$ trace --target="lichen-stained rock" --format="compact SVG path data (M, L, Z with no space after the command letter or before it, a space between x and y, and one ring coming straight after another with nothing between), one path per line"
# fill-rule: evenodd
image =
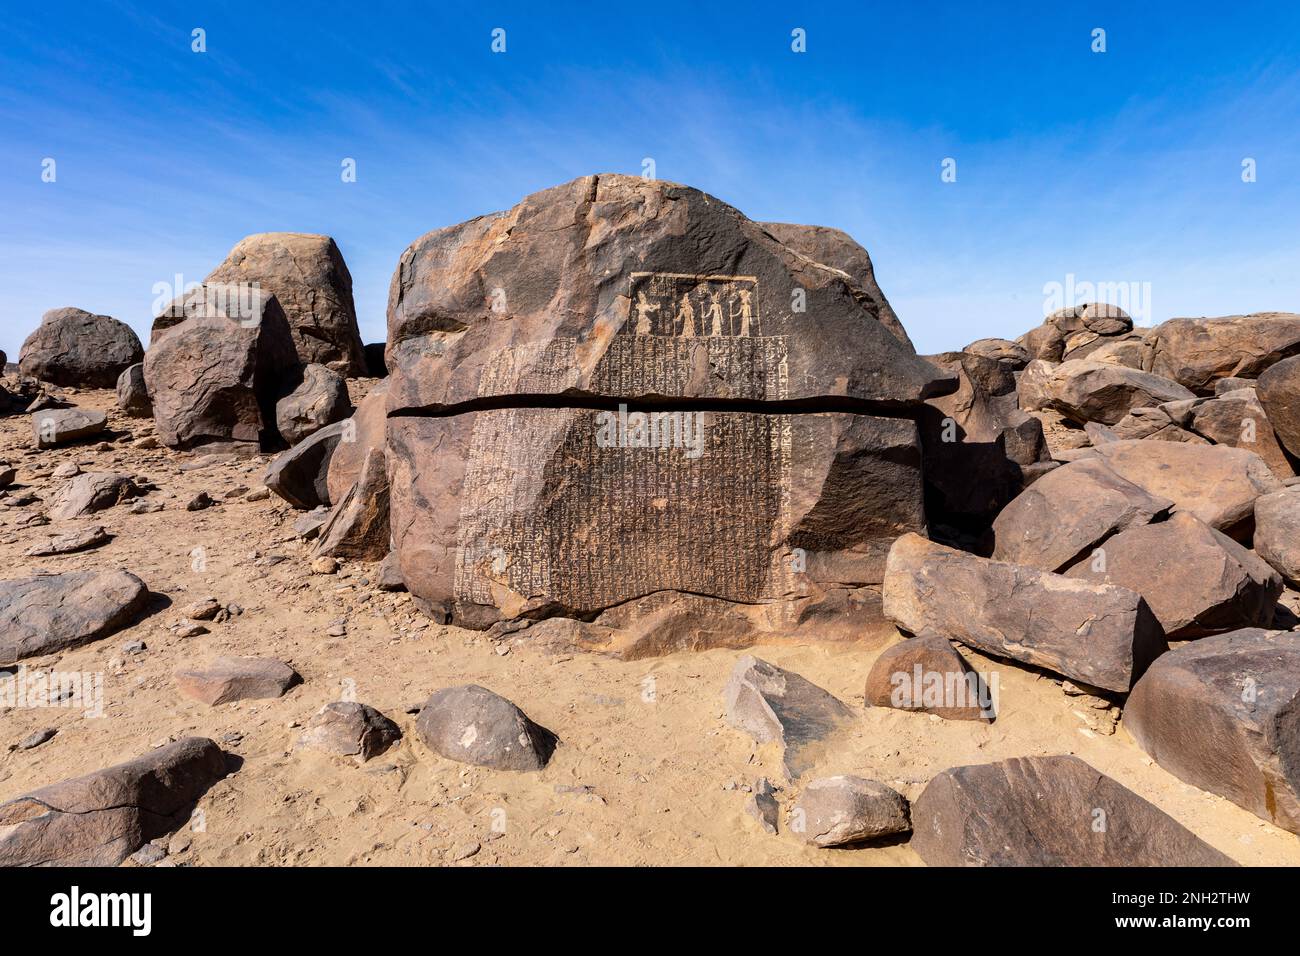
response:
M117 406L130 417L147 418L152 417L152 404L149 398L143 371L143 362L136 362L121 372L116 383Z
M1280 489L1281 485L1261 457L1252 452L1227 446L1165 441L1124 440L1100 445L1093 449L1116 473L1153 494L1174 501L1174 511L1188 512L1238 541L1248 542L1252 531L1254 501L1261 495Z
M1296 476L1295 469L1275 434L1273 425L1253 389L1239 389L1199 403L1193 408L1189 417L1189 428L1217 444L1240 448L1253 452L1261 457L1275 477L1281 480Z
M1286 830L1300 834L1300 634L1247 628L1186 644L1162 657L1139 682L1125 707L1123 722L1140 746L1162 767L1192 785L1221 796Z
M335 507L320 530L319 540L313 552L314 556L322 556L371 561L381 560L390 550L390 488L387 473L385 452L380 448L372 448L366 457L360 476L355 484Z
M139 489L128 476L107 472L85 472L74 477L60 490L49 513L50 519L58 521L82 517L114 506L140 493Z
M275 457L268 467L263 479L266 486L296 508L307 510L331 503L328 488L328 471L335 450L345 434L352 432L347 421L341 421L325 427Z
M38 448L49 448L80 440L103 432L107 424L107 416L98 410L74 408L50 408L39 410L31 415L33 437Z
M1147 602L1169 638L1183 639L1251 626L1270 627L1282 585L1280 576L1260 557L1188 513L1178 513L1166 520L1129 529L1110 537L1064 573L1087 581L1111 583L1140 593Z
M1300 584L1300 488L1290 487L1256 498L1254 508L1255 525L1253 543L1257 554L1293 585Z
M0 805L0 866L117 866L149 840L161 837L186 824L198 799L229 772L227 757L211 739L190 736L134 759L84 776L55 783Z
M993 523L994 544L993 559L1059 572L1114 533L1148 523L1174 506L1172 501L1150 493L1115 473L1104 461L1093 458L1067 463L1041 477L1001 511Z
M635 419L625 433L619 414L567 408L513 408L442 417L395 416L388 419L393 539L407 587L416 596L448 609L463 626L487 627L499 619L560 613L588 616L663 591L770 607L771 629L787 630L814 606L847 589L881 584L887 547L900 532L925 529L921 458L915 425L911 421L844 414L783 415L748 412L684 412L646 425L686 437L677 447L631 447ZM879 604L860 608L864 628L879 620Z
M1098 422L1113 424L1121 420L1134 408L1155 406L1166 402L1194 398L1191 392L1177 383L1143 371L1118 365L1081 359L1067 361L1054 368L1041 386L1043 396L1039 401L1039 407L1053 408L1077 423Z
M1152 804L1074 756L1015 758L994 763L952 768L934 777L911 807L913 834L910 846L929 866L1229 866L1235 863Z
M888 648L877 658L867 676L864 696L868 706L887 707L933 714L947 720L993 720L996 706L991 690L972 669L946 638L936 634L908 639Z
M1218 379L1229 377L1259 378L1266 369L1285 358L1300 353L1300 314L1271 312L1213 318L1175 318L1161 324L1152 331L1153 350L1150 371L1180 383L1198 394L1211 394Z
M359 478L366 457L372 448L385 449L387 444L387 390L389 382L385 380L374 387L358 405L352 417L343 422L339 440L328 463L327 482L329 500L340 502Z
M130 624L147 606L149 593L144 583L134 575L122 570L105 570L44 574L0 581L0 665L7 665L26 658L79 646L105 637Z
M1300 456L1300 356L1293 356L1282 360L1271 366L1259 377L1257 385L1257 397L1281 444L1294 455Z
M310 719L296 746L342 756L352 757L363 763L384 752L401 738L401 733L396 724L374 708L357 702L338 701L327 704Z
M426 746L447 759L495 769L523 772L541 770L546 766L559 742L555 734L534 722L512 702L479 685L465 685L438 690L431 695L421 709L417 721L417 732Z
M222 263L208 275L204 283L260 289L263 294L274 296L285 313L299 365L319 363L350 377L368 374L357 324L350 272L331 236L278 232L251 235L237 243ZM174 304L155 319L152 338L154 342L162 332L179 321Z
M993 359L966 353L946 353L928 357L935 365L956 375L958 386L954 392L928 399L918 419L922 439L928 515L948 521L979 520L985 528L989 519L1025 487L1025 469L1050 458L1041 422L1018 408L1015 377L1009 368Z
M940 635L994 655L1042 667L1075 680L1112 691L1127 692L1146 666L1168 647L1158 622L1138 593L1114 585L1094 584L1023 566L985 559L936 544L913 533L900 537L890 550L884 585L884 611L901 628L917 636Z
M871 408L909 409L951 382L894 336L881 320L880 307L840 270L801 256L724 202L689 187L631 176L587 176L528 196L511 210L429 233L404 251L390 287L388 314L389 411L427 411L525 396L780 402L837 399Z
M275 405L299 368L285 316L275 297L246 287L209 285L196 288L176 307L183 318L157 335L144 360L144 376L153 406L158 440L171 448L188 449L211 443L229 444L255 453L259 447L274 449L282 443L276 427Z
M912 344L902 324L875 279L873 266L867 250L842 230L827 227L768 222L758 224L785 246L817 262L845 273L878 309L878 319L899 341L914 351Z
M848 727L853 718L853 711L831 694L797 674L747 654L734 667L723 692L728 725L747 733L759 744L775 743L781 749L783 766L789 779L797 778L815 764L825 748L824 743Z
M271 699L281 697L291 688L301 682L301 678L293 668L284 662L267 658L222 656L205 665L177 670L174 675L178 687L183 694L211 706L251 699Z
M1024 368L1031 359L1029 351L1019 344L1002 338L983 338L969 344L960 351L995 360L1010 371L1018 371Z
M907 800L902 794L877 781L849 775L815 779L804 788L792 811L790 828L800 839L819 847L845 846L907 833L910 829Z
M281 436L291 446L299 443L324 427L349 417L353 411L345 381L340 375L323 365L314 363L304 368L302 380L291 392L276 403L276 423Z
M129 326L109 316L92 314L78 308L62 308L45 312L39 327L23 342L18 362L20 374L61 387L92 388L113 388L119 376L127 367L143 360L143 350L139 339Z
M1021 336L1017 342L1027 350L1031 358L1055 362L1062 361L1067 351L1074 351L1101 338L1123 335L1131 331L1133 326L1132 320L1122 308L1104 303L1088 303L1059 309L1047 316L1042 324Z

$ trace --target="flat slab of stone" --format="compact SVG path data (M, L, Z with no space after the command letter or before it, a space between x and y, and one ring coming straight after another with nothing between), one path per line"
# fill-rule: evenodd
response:
M1163 811L1074 756L1016 758L989 764L952 768L934 777L911 807L913 835L910 845L929 866L1231 866L1235 861L1205 843Z
M417 722L417 730L422 741L434 752L451 760L496 769L522 772L540 770L547 765L559 739L550 731L534 722L512 702L478 685L465 685L435 691L422 707Z
M30 657L68 649L106 637L131 624L147 605L149 593L143 581L123 569L39 575L0 581L0 666Z
M311 718L298 741L298 746L341 756L355 757L358 762L365 762L383 753L402 737L397 725L373 707L355 702L338 701L327 704Z
M58 493L48 515L55 522L87 516L112 507L140 493L139 489L128 476L107 472L85 472L69 480Z
M1163 768L1190 784L1223 797L1286 830L1300 834L1300 633L1248 628L1185 644L1159 659L1137 684L1124 709L1123 723L1141 747Z
M990 654L1031 664L1097 687L1126 693L1149 663L1168 648L1158 621L1137 592L1107 584L1094 584L1027 567L986 559L948 548L911 533L898 538L889 554L884 587L884 611L901 628L918 636L937 635L966 644Z
M816 779L805 786L792 811L790 829L804 841L820 847L845 846L904 834L910 831L908 802L901 794L880 782L856 776L845 775Z
M53 536L28 548L23 555L34 557L63 555L98 547L108 542L112 538L101 525L70 530Z
M301 682L301 678L293 668L280 661L268 658L223 656L217 658L209 665L175 671L174 677L179 688L183 694L211 706L247 699L271 699L281 697L292 687Z
M148 841L171 832L186 823L197 800L229 771L226 756L211 739L191 736L160 748L128 762L42 788L0 805L0 866L117 866Z
M1174 380L1199 394L1211 394L1218 379L1230 377L1258 378L1272 365L1300 351L1300 314L1272 312L1210 318L1175 318L1162 323L1152 331L1153 352L1150 371Z
M74 407L70 408L50 408L35 412L31 416L33 437L38 448L50 448L87 438L104 431L107 424L107 416L99 411Z

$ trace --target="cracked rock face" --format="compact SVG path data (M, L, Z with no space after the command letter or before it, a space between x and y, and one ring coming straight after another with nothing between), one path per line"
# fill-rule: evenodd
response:
M148 841L172 832L186 822L196 801L228 772L226 756L212 740L193 736L173 743L133 760L85 776L56 783L0 805L0 866L117 866Z
M406 250L390 288L387 429L394 548L410 592L475 628L518 616L592 615L658 594L778 607L776 627L794 629L811 607L852 589L879 587L888 541L902 531L924 529L920 453L915 425L903 417L954 379L923 360L890 330L884 299L849 272L788 247L735 210L694 189L631 177L591 176L529 196L511 210L431 233ZM880 624L878 600L861 618Z

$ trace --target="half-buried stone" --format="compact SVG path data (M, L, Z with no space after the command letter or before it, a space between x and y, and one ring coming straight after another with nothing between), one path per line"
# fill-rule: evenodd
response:
M7 665L26 658L79 646L108 636L129 625L143 612L149 601L149 591L139 577L122 570L104 570L39 575L0 581L0 665Z
M535 771L545 767L559 742L555 734L532 721L512 702L478 685L465 685L440 690L431 695L422 708L417 719L417 731L421 739L431 750L448 759L494 769L517 771Z
M888 648L877 658L866 679L865 698L867 705L928 713L950 720L994 720L996 702L992 699L991 690L946 638L936 634L907 640Z

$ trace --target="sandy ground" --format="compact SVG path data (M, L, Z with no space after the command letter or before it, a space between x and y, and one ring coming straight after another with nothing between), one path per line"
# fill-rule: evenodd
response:
M117 566L131 570L171 603L124 632L70 652L27 661L27 667L103 673L104 717L91 719L67 708L16 708L0 712L0 800L139 755L167 741L195 734L211 737L244 759L242 769L214 787L199 804L204 827L170 861L200 865L301 864L921 865L906 844L847 850L810 849L786 831L769 837L745 813L746 789L759 774L779 778L777 755L724 724L722 688L741 652L724 650L628 663L592 655L547 651L522 636L500 647L477 632L431 624L414 611L407 595L377 591L374 565L349 564L336 575L315 575L290 526L298 513L279 500L231 500L193 514L183 507L201 489L218 498L236 486L259 487L266 460L234 460L182 472L197 456L129 448L129 439L151 433L152 423L118 415L110 392L81 392L74 401L110 412L110 429L128 436L101 452L93 446L34 452L27 415L0 419L0 456L19 467L19 481L44 499L24 508L0 507L0 559L5 575ZM996 723L946 722L928 716L863 706L864 677L883 646L758 647L757 655L808 678L861 710L857 726L806 779L833 772L879 778L915 799L933 774L953 766L1024 755L1074 753L1150 800L1216 847L1244 864L1300 864L1300 839L1217 797L1190 788L1152 763L1121 727L1109 736L1088 729L1086 709L1047 676L967 653L974 669L999 675L1001 711ZM436 688L478 682L512 699L563 742L541 773L515 774L468 767L440 758L417 741L412 710ZM160 513L133 515L125 504L72 524L103 524L115 537L98 550L59 557L25 558L22 552L55 528L21 528L20 516L47 508L62 482L47 473L64 462L145 477L160 486L147 497L166 505ZM177 693L172 671L221 654L272 656L291 663L306 681L282 698L208 708ZM301 724L347 689L397 722L405 735L400 745L365 765L292 748ZM209 595L244 607L244 613L186 640L169 630L185 605ZM29 751L7 749L43 726L57 728L57 737ZM137 639L148 646L142 654L125 654L122 646ZM338 620L346 620L346 637L326 635ZM789 786L777 794L786 806L797 794ZM205 561L198 570L191 553L202 547Z

